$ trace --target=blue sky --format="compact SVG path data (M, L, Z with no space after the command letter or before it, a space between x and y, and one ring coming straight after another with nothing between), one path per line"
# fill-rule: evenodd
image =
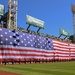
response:
M40 30L41 33L43 33L51 35L59 36L59 28L63 28L65 30L69 31L71 35L72 33L73 35L73 15L71 11L71 4L75 4L75 0L18 0L18 26L19 26L26 29L28 25L26 23L26 14L30 15L34 17L44 21L45 23L45 28ZM6 5L5 6L5 12L7 11L8 7L8 0L0 0L0 4ZM33 27L29 28L32 30L35 30L36 32L37 28Z

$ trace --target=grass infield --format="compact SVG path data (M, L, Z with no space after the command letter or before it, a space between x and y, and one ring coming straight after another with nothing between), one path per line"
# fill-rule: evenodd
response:
M75 75L75 62L58 62L54 63L45 63L41 64L43 63L38 64L40 63L32 64L22 64L18 65L20 64L8 65L0 65L0 70L11 72L12 72L24 75Z

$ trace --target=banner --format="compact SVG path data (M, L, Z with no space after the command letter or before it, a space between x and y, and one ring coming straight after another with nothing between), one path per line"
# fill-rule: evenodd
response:
M3 16L4 14L4 5L1 5L0 3L0 15Z
M60 34L64 35L65 36L70 36L69 32L64 30L61 28L60 29Z
M42 21L31 16L27 15L26 16L26 23L32 25L36 27L44 28L44 21Z

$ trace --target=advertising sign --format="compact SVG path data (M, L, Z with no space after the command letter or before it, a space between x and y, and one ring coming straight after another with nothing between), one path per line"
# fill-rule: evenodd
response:
M0 3L0 15L3 16L4 14L4 5L1 5Z
M44 21L38 19L28 15L26 15L26 23L32 25L36 27L44 28Z
M65 36L70 36L69 32L64 30L61 28L60 29L60 34L64 35Z

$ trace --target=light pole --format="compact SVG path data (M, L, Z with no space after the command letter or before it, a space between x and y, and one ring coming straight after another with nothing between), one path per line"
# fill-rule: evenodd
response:
M74 35L73 40L75 44L75 5L73 3L72 6L70 7L72 7L73 19L73 25Z

